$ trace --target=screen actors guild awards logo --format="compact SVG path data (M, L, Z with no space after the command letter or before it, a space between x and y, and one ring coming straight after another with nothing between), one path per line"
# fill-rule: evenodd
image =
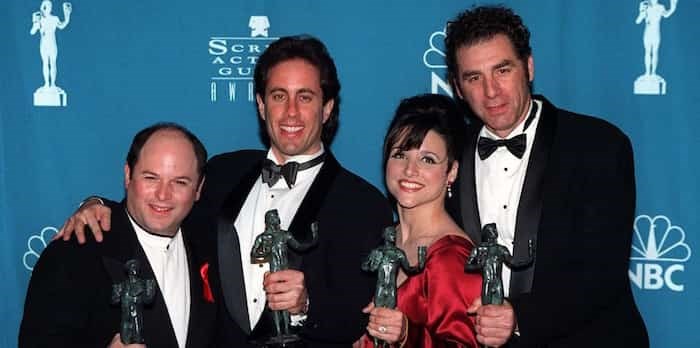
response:
M276 37L269 37L268 31L270 27L268 16L250 16L248 24L250 30L250 37L216 36L210 37L208 50L211 66L214 70L210 79L209 87L210 101L214 103L221 100L232 102L243 99L251 103L254 99L253 72L259 56Z
M645 73L637 78L634 83L634 94L651 95L666 95L666 82L657 72L659 47L661 42L661 32L660 28L662 19L670 17L675 12L678 0L670 0L670 6L668 9L656 0L645 0L639 3L639 13L635 21L636 24L644 23L643 41L644 51L644 55Z
M36 106L66 106L67 102L67 93L56 84L57 72L57 64L58 48L56 38L56 29L64 30L69 23L72 10L72 4L67 2L62 4L64 20L62 21L56 16L52 14L52 2L47 0L41 1L40 10L32 14L32 26L30 30L31 35L39 34L40 38L39 51L42 62L42 69L44 84L35 91L33 97L33 104Z

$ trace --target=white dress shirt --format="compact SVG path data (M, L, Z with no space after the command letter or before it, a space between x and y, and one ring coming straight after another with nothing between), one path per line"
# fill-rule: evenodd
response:
M248 311L251 328L255 327L266 305L266 295L262 285L265 272L269 271L269 263L251 263L251 250L256 237L265 230L264 214L269 210L278 209L282 229L288 230L290 224L316 176L320 171L323 163L297 173L296 182L290 190L283 176L271 187L263 183L260 175L249 192L235 222L235 227L238 234L243 275L245 285ZM295 161L301 164L323 154L324 150L322 145L320 152L310 155L291 156L287 161ZM267 153L267 158L280 165L271 150ZM305 317L293 315L292 320L293 324Z
M506 247L512 255L515 235L515 227L519 203L530 155L542 109L542 102L533 100L538 106L535 116L524 132L526 136L526 147L523 157L520 159L515 156L504 146L498 147L495 152L485 160L481 160L477 153L475 157L475 178L477 199L480 218L482 226L491 223L495 223L498 231L498 243ZM509 290L511 271L508 266L504 265L502 276L505 297L509 295ZM479 136L495 139L502 139L483 126ZM521 122L511 133L507 138L522 134L525 122ZM531 111L532 104L528 110L528 117Z
M181 230L179 229L173 237L158 236L145 231L129 216L132 225L136 233L137 238L144 251L156 278L157 283L162 294L179 347L184 348L187 340L190 306L190 282L188 261Z

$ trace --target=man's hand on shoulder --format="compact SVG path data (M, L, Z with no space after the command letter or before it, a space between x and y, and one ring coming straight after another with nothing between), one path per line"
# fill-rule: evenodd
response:
M80 244L85 243L85 227L87 226L92 232L96 241L101 242L103 237L101 232L111 230L111 209L105 205L98 199L87 199L78 209L73 215L68 218L61 228L57 235L53 238L54 240L62 238L65 241L69 240L74 233Z

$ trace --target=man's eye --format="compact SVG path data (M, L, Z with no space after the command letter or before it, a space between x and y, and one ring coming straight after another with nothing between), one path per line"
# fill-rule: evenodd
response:
M273 94L272 96L271 94L271 99L274 101L278 102L283 101L287 98L286 97L284 94Z
M497 73L500 75L504 75L510 72L511 70L511 68L507 67L502 67L497 70Z
M302 95L299 97L300 101L307 103L312 101L313 99L314 98L310 95Z

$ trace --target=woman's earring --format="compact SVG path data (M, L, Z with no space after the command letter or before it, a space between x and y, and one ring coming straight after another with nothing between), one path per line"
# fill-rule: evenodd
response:
M448 182L447 185L447 194L448 198L451 198L452 197L451 182Z

